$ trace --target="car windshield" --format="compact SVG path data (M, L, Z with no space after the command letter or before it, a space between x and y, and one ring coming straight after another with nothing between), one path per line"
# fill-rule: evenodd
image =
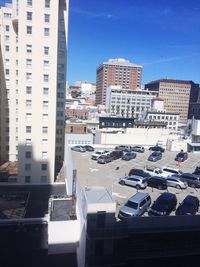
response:
M127 207L134 208L132 209L137 209L138 207L138 203L132 202L133 201L129 201L124 205Z
M156 151L152 153L152 156L156 156L160 154Z
M103 153L101 152L95 152L95 154L97 154L101 155Z

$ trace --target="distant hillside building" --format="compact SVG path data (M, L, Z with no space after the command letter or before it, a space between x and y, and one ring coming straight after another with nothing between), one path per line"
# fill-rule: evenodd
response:
M135 90L141 87L142 69L142 65L138 65L134 64L127 60L118 58L120 59L110 59L106 62L104 62L97 68L96 85L96 104L100 104L105 105L106 99L106 95L107 87L111 85L120 85L124 89L130 88L133 90Z
M199 89L199 85L191 81L180 80L164 79L160 79L162 80L158 80L150 82L145 85L145 90L152 91L157 91L159 96L164 99L164 109L168 112L172 112L179 113L180 117L179 122L182 123L186 124L188 116L188 113L189 103L195 99L197 94L198 94Z

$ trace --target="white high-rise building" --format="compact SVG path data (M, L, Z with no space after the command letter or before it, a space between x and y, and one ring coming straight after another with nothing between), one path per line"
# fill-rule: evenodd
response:
M54 181L57 173L63 161L64 139L64 111L66 76L66 53L68 29L68 0L13 0L13 4L8 4L0 9L0 90L1 102L0 111L1 127L0 134L1 156L0 160L18 161L18 181L21 183L50 183Z

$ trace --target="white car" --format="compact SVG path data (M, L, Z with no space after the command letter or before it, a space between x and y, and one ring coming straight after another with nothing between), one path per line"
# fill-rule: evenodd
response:
M147 179L140 176L134 175L130 176L124 176L119 179L119 184L123 185L127 185L132 186L137 188L135 189L145 189L147 186Z
M162 172L161 168L152 166L150 167L145 167L144 171L145 169L145 173L146 172L150 174L152 176L157 176L155 175L161 176Z
M173 175L180 176L182 173L179 169L170 167L162 167L162 172L160 176L164 177L165 178L169 177Z
M105 150L99 150L95 151L91 156L92 161L93 160L97 160L101 155L104 155L109 154L109 151Z

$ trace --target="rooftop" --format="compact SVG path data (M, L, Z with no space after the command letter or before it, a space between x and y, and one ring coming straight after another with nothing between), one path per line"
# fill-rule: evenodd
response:
M150 84L159 83L163 82L167 83L171 83L186 84L192 84L193 82L194 81L184 80L168 79L158 79L160 80L149 81L151 82L147 83L147 85Z
M87 200L87 201L89 204L98 203L114 203L114 201L111 196L107 189L103 187L86 187L85 189L85 193Z
M114 59L110 59L107 61L102 63L97 69L104 65L117 66L133 67L142 68L142 65L132 63L128 60L123 58L116 58Z

